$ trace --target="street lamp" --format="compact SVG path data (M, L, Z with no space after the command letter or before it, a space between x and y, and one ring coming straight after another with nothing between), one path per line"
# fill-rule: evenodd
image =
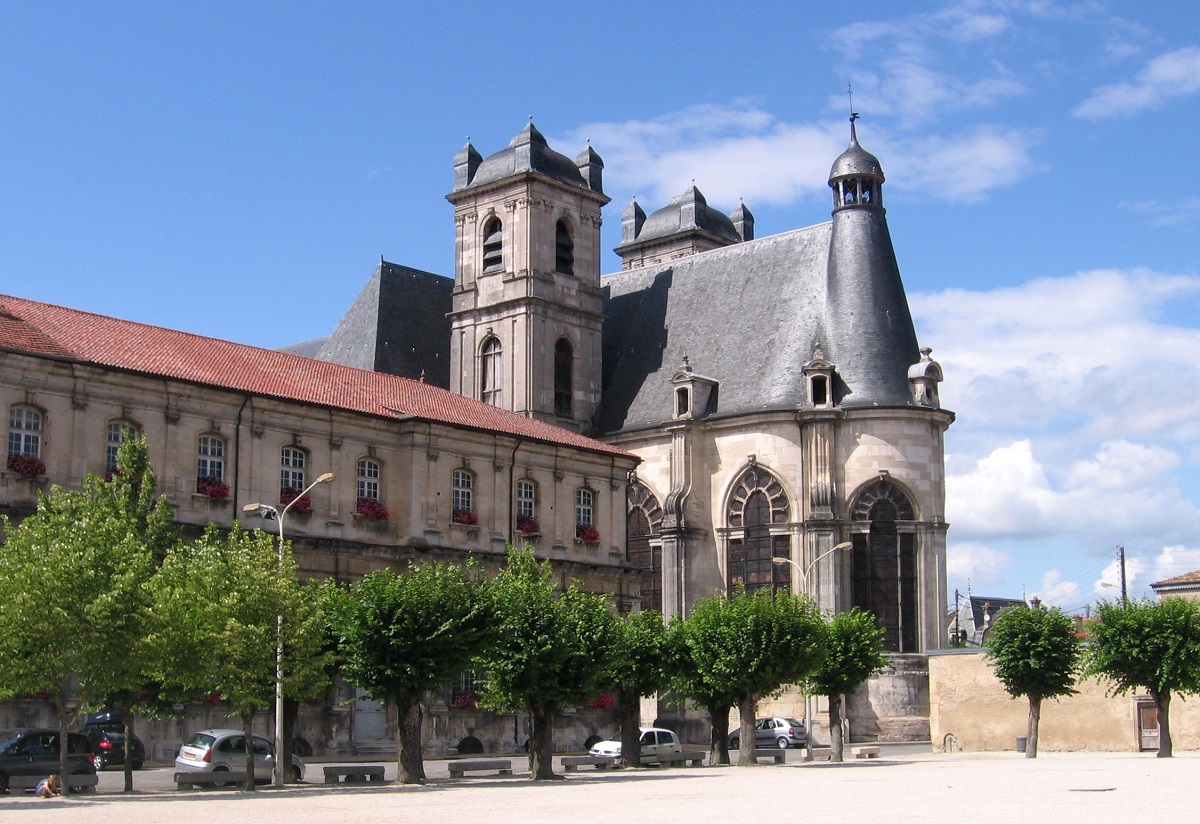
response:
M282 789L284 782L284 754L283 729L284 702L283 695L283 614L277 614L276 651L275 703L275 735L274 786ZM282 572L284 556L284 522L287 513L296 502L318 485L333 481L337 475L331 472L323 474L305 488L281 509L258 502L246 504L243 508L243 512L254 512L265 518L274 518L278 525L277 561Z
M805 595L808 596L807 583L808 575L817 562L838 551L848 549L853 546L852 542L841 542L812 560L805 568L801 568L799 564L786 557L774 557L771 562L775 565L782 565L787 564L795 567L801 576L801 583ZM804 721L806 732L806 760L810 762L813 758L811 727L810 695L805 690L804 699Z

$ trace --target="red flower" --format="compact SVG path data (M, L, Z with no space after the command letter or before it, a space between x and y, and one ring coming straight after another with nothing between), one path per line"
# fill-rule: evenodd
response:
M33 478L45 474L45 464L35 456L13 453L8 456L6 467L8 471L16 473L25 478Z
M365 497L357 499L356 508L356 514L357 514L369 520L386 520L390 514L387 508L376 498Z
M214 501L224 501L228 499L230 492L229 486L218 478L212 476L198 477L197 484L197 492L207 496Z
M454 509L452 515L452 519L453 523L468 525L478 525L478 515L474 511L465 509Z
M305 513L311 511L311 497L308 495L299 495L299 490L287 487L281 489L279 501L281 506L286 506L291 503L291 512Z
M526 515L518 515L516 518L516 530L525 535L535 534L540 532L540 527L538 521L534 516Z
M586 543L594 543L600 541L600 535L597 529L592 524L577 524L576 538Z

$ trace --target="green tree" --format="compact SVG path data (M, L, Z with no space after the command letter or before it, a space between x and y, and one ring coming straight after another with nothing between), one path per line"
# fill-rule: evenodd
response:
M488 674L480 704L489 708L504 711L523 710L530 715L533 727L529 748L531 777L535 780L559 778L553 771L553 718L560 709L582 703L598 691L607 653L612 648L615 619L606 597L582 591L574 585L558 595L548 561L539 563L529 548L509 548L506 567L488 585L488 617L493 629L492 641L477 660L477 667Z
M341 673L349 683L365 691L372 698L395 706L400 720L397 729L398 784L424 783L421 701L426 692L446 683L465 669L480 650L487 629L477 587L468 580L474 571L470 566L466 576L460 566L435 563L410 566L407 576L386 569L372 572L351 587L329 583L324 590L325 611L335 640Z
M696 622L689 619L676 618L667 626L666 643L666 661L668 680L668 690L672 695L698 705L707 712L710 722L710 763L728 765L730 761L728 747L729 712L738 700L732 684L718 677L708 679L708 671L701 669L692 651L701 647L699 640L693 636L704 632L703 622Z
M755 766L755 724L758 701L789 683L802 683L819 667L825 655L826 628L812 600L784 593L762 590L750 596L739 588L732 597L711 596L696 603L687 621L693 627L685 634L689 659L699 678L711 688L728 689L735 698L741 717L739 765Z
M156 676L168 689L219 695L241 719L247 743L251 741L251 724L254 712L274 702L277 642L283 640L285 693L311 692L324 670L326 653L323 649L325 622L315 593L297 580L295 563L289 550L280 562L274 540L267 533L242 531L238 526L225 535L213 524L196 543L182 543L168 553L155 580L155 602L151 641L155 654ZM246 746L247 790L254 790L253 746Z
M1171 757L1173 753L1169 711L1173 693L1200 694L1200 603L1169 596L1160 602L1136 600L1120 604L1104 602L1097 607L1095 620L1090 626L1090 644L1086 658L1086 672L1111 680L1114 694L1128 693L1139 687L1147 690L1156 706L1159 724L1159 757Z
M0 548L0 661L0 697L45 691L52 694L60 732L60 765L65 774L67 759L67 728L78 715L104 699L136 689L144 680L146 657L143 635L150 604L148 584L155 568L152 548L170 542L172 513L164 501L154 501L154 477L145 458L145 439L132 434L119 454L120 475L108 482L89 474L78 492L54 487L48 495L40 495L37 511L15 528L0 524L8 539ZM127 765L126 790L133 788Z
M1025 695L1029 701L1026 757L1035 758L1037 754L1041 706L1043 700L1072 694L1080 661L1081 646L1073 619L1058 609L1034 608L1019 606L1005 609L992 622L984 648L985 654L1005 688L1014 699Z
M841 696L851 693L887 663L883 655L883 640L884 630L876 625L874 616L857 608L835 615L828 622L825 658L808 680L810 692L827 697L829 704L829 722L831 741L831 762L843 762L843 744L841 710Z
M652 609L631 613L616 621L613 636L613 646L608 655L602 682L616 694L622 745L622 766L638 766L640 761L640 700L642 696L653 694L666 686L666 630L660 613Z

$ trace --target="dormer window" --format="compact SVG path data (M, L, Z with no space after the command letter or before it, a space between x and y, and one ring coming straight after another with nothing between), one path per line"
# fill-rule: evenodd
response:
M689 414L690 408L689 394L687 388L679 388L676 392L676 417L683 417Z
M483 244L482 273L487 274L503 271L503 229L501 221L495 217L491 217L485 224L483 234Z
M825 406L828 402L828 378L823 375L814 375L811 379L811 390L812 404L815 406Z
M556 246L555 271L573 276L574 244L568 225L565 220L559 220L556 225Z

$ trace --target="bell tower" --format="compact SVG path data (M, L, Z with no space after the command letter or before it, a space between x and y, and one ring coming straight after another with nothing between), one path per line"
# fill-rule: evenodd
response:
M587 431L600 400L602 300L600 285L600 242L601 208L610 200L602 191L603 159L588 145L573 161L551 149L543 135L530 122L503 150L483 159L469 141L454 159L454 190L446 197L455 207L455 279L451 317L451 390L542 421L580 431Z

